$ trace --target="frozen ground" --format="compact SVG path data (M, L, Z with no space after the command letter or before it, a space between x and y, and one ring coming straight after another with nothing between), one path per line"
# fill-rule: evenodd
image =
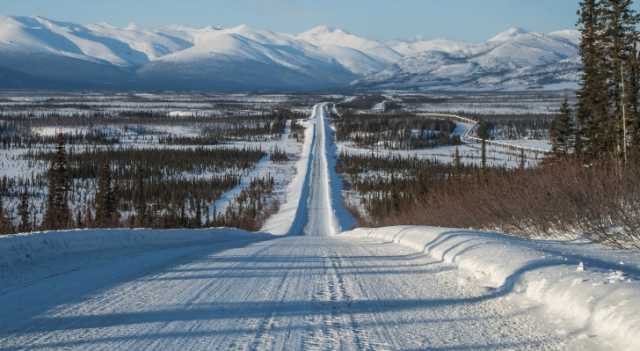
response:
M376 232L360 229L348 234L330 235L347 226L344 210L334 205L340 201L337 175L331 170L334 146L327 130L323 105L315 107L314 147L305 147L308 157L302 183L298 177L291 183L299 186L299 204L303 204L301 230L284 237L218 229L176 232L120 231L111 237L109 231L33 234L0 238L0 284L0 350L332 350L636 350L640 329L637 267L612 270L568 254L601 257L567 244L555 254L499 235L430 228L386 228ZM277 215L294 223L300 212L287 209ZM161 238L169 238L160 246L153 237ZM561 313L572 307L581 308L571 313ZM551 243L546 250L558 248Z

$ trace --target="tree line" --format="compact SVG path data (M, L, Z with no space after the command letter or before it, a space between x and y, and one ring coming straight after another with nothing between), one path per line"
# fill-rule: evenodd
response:
M241 174L245 173L267 154L257 149L218 149L148 150L128 149L106 150L87 150L81 153L76 153L66 150L65 137L59 134L54 152L35 152L29 157L46 161L49 166L45 176L14 182L7 178L0 179L0 195L15 196L9 193L10 189L19 189L19 204L16 211L7 212L0 196L0 234L6 234L36 230L55 230L73 228L139 227L172 228L193 228L231 222L245 229L256 229L276 204L270 201L274 184L273 177L254 179L250 187L239 196L229 208L235 208L219 217L211 206L223 193L240 184ZM32 199L37 196L36 190L39 186L47 189L42 207L38 208ZM92 186L95 190L94 197L89 194ZM17 213L19 218L9 218Z
M332 118L332 122L336 129L336 140L340 142L351 142L357 146L365 148L376 147L382 147L388 149L414 150L446 145L460 145L460 138L453 133L456 127L455 123L442 119L430 118L408 113L391 113L383 114L355 113L348 111L338 118Z

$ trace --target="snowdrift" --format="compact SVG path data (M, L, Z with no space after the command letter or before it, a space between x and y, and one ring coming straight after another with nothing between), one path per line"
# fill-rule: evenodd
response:
M561 316L614 342L617 350L640 350L640 283L627 278L624 271L612 271L610 267L586 266L569 254L565 256L553 254L539 250L522 240L493 233L486 233L474 231L429 227L401 226L375 229L359 229L344 233L344 237L369 238L396 243L430 255L444 262L453 264L491 288L489 295L497 297L512 293L519 293L542 305L551 312Z
M155 230L139 229L135 230L121 229L106 229L41 232L0 237L0 270L10 270L12 267L47 260L72 254L123 249L128 248L155 248L190 245L196 245L235 240L267 240L273 236L262 233L252 233L235 229L221 228L215 229L189 230L185 229L177 230Z

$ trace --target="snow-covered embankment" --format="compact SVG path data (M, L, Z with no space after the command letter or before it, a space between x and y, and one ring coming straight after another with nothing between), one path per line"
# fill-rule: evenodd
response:
M40 232L0 237L0 271L5 270L9 271L14 267L24 268L26 264L44 261L81 253L112 251L127 249L138 249L171 247L189 245L200 245L236 240L263 240L271 238L271 235L260 233L251 233L240 230L224 228L214 229L190 230L142 230L116 229L76 230L53 232Z
M573 258L539 250L521 240L496 234L465 230L428 227L401 226L375 229L359 229L344 233L343 237L368 238L392 242L423 252L445 262L453 264L491 288L489 295L502 296L511 293L517 293L544 306L547 310L613 342L617 350L640 350L640 283L627 278L623 271L610 271L610 267L584 266L582 262Z

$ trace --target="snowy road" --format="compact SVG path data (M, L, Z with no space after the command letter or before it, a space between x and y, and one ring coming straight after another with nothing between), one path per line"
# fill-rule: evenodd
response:
M99 258L96 262L3 292L0 296L0 350L375 350L542 350L593 349L588 335L544 314L540 307L522 301L517 296L483 287L453 266L395 244L371 239L347 239L332 235L349 224L341 208L336 208L335 190L339 182L330 168L332 141L326 134L329 129L324 120L323 105L315 108L317 117L309 184L308 220L303 234L260 241L239 240L153 251L130 252L125 255Z

